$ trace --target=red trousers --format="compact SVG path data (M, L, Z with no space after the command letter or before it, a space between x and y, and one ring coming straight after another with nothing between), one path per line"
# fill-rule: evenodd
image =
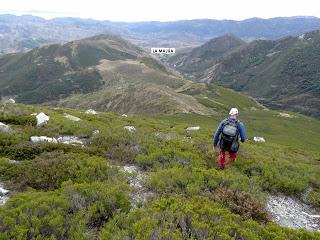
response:
M234 161L236 159L237 153L235 152L229 151L229 161L226 161L226 151L222 151L221 149L218 161L218 164L220 169L224 169L227 164L231 161Z

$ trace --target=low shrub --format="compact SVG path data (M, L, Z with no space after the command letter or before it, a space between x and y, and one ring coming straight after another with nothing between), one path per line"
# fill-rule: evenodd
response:
M121 163L132 163L138 154L144 151L139 142L139 138L134 135L120 130L119 132L114 132L112 131L107 134L101 134L95 137L91 141L90 146L95 146L103 151L106 158L114 162Z
M316 189L312 190L308 195L307 198L307 202L319 208L320 208L320 190Z
M254 197L250 193L244 192L240 192L229 189L220 188L213 192L213 198L217 201L221 203L226 207L229 208L232 213L238 214L245 220L253 219L254 220L261 223L267 223L270 219L263 205Z
M142 168L146 170L148 169L167 168L177 166L187 166L202 167L206 166L206 162L202 159L202 153L197 146L191 144L180 140L156 141L155 139L151 139L145 144L146 152L137 156L135 162Z
M106 223L99 236L99 239L104 240L111 239L115 240L130 239L221 239L278 239L284 240L307 239L314 240L319 239L320 233L311 233L304 230L292 230L280 227L272 223L266 226L263 226L251 220L244 221L237 215L231 213L219 204L204 197L198 197L186 198L177 196L175 197L163 198L156 200L144 208L139 208L132 211L127 215L123 214L119 214L112 220Z
M123 173L122 175L116 167L111 167L106 160L100 157L96 157L85 154L75 153L52 152L50 153L44 153L30 161L23 161L18 164L14 164L5 171L5 179L12 181L17 189L23 190L29 187L39 190L45 190L43 191L53 190L59 188L64 181L71 180L80 183L98 181L106 181L116 183L124 181Z
M74 184L70 181L64 184L61 189L55 191L43 192L32 191L15 195L7 202L5 206L0 206L0 239L11 239L15 240L34 239L94 239L100 227L117 213L128 212L130 207L130 203L127 193L127 187L124 185L117 185L98 182L79 184Z
M82 147L59 143L50 143L44 142L38 143L26 142L22 141L15 145L6 146L0 146L0 156L8 157L8 158L20 161L21 160L29 160L33 159L37 156L44 152L48 152L61 151L65 153L71 152L80 153L87 153L90 155L96 155L98 156L103 154L99 149L93 147L93 148Z
M24 125L35 126L37 125L37 121L35 117L34 116L22 115L14 115L0 114L0 122L7 124L20 125Z
M1 131L0 136L0 144L1 148L12 145L17 144L21 141L21 140L20 136L15 135L8 133L2 133Z
M0 156L0 175L4 173L10 166L11 164L10 165L10 160L6 158L1 158Z

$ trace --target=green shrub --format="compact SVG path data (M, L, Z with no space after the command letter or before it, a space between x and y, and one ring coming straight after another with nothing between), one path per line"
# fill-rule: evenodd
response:
M0 148L6 146L15 145L13 144L18 144L21 139L19 136L8 133L1 133L0 136L0 146L1 146Z
M147 185L153 191L166 196L173 194L182 194L188 196L202 195L207 196L221 203L228 208L234 213L239 214L244 219L253 219L260 222L267 222L269 218L264 207L255 196L244 190L248 190L248 182L245 178L237 179L231 175L219 172L213 169L209 170L198 168L184 167L186 168L172 168L166 169L156 172L150 174L150 178Z
M8 169L11 164L10 165L10 160L6 158L1 158L0 156L0 174L2 174Z
M226 207L230 209L230 211L241 216L245 220L252 219L262 223L267 223L270 219L262 203L260 202L250 194L246 192L241 192L223 188L220 188L213 192L213 198L217 201L221 203Z
M90 155L100 155L103 153L98 149L93 147L91 148L82 147L59 143L51 143L43 142L39 143L25 142L20 142L16 145L13 145L4 147L0 147L0 156L3 156L20 161L21 160L27 160L34 159L38 155L44 152L61 151L65 153L72 152L78 153L77 152L87 153Z
M128 212L130 205L126 191L127 187L124 185L117 185L97 182L81 184L74 184L71 182L66 182L60 190L45 192L39 192L33 191L14 195L4 206L0 206L0 239L14 239L18 240L31 239L94 239L97 231L103 224L111 219L115 213Z
M81 183L97 181L107 181L115 183L121 183L124 179L122 175L115 167L111 167L105 159L98 157L91 157L87 154L71 153L65 154L62 152L52 152L50 153L44 153L30 161L23 161L18 164L12 165L5 173L5 178L12 181L16 187L21 190L25 189L29 187L39 190L45 190L43 191L53 190L59 188L64 181L71 180L75 182Z
M147 149L146 153L138 155L136 158L136 163L144 169L161 168L166 168L176 166L194 166L196 167L201 166L205 166L205 163L201 157L198 149L190 144L180 141L174 140L169 141L157 142L152 141L147 144Z
M7 124L20 125L25 125L36 126L37 122L36 118L34 116L18 115L10 115L0 114L0 122Z
M194 197L190 198L176 197L170 197L168 198L162 198L153 202L144 208L138 208L126 215L122 214L117 215L113 220L106 223L99 236L100 240L111 239L138 239L213 239L259 239L264 240L279 239L283 240L294 239L319 239L320 233L309 233L303 230L299 231L280 228L279 226L272 224L265 226L260 225L252 220L244 221L237 215L231 213L219 204L203 197Z
M312 204L318 207L320 207L320 190L312 190L307 197L307 201Z
M150 173L148 184L148 187L154 191L163 194L177 193L189 195L197 195L205 192L209 193L221 187L230 187L234 181L226 176L222 173L214 169L210 169L208 170L200 168L190 167L175 167L171 168L165 169Z
M99 134L98 136L93 138L89 146L95 146L102 150L107 159L109 159L114 162L121 163L132 163L138 154L144 151L139 142L139 138L136 136L125 131L121 131L115 132L111 131L108 135Z
M300 155L295 153L290 149L273 147L273 148L263 146L259 147L255 146L254 148L250 146L246 146L250 152L242 153L234 165L244 174L261 186L262 190L277 193L275 192L280 192L288 194L298 194L308 187L310 181L316 177L319 173L318 168L310 168L310 165L305 160L305 155Z

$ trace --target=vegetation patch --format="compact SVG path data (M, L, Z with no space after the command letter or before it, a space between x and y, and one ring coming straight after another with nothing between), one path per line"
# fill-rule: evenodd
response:
M182 197L171 197L169 198L162 198L151 203L145 208L139 208L131 212L127 215L122 214L118 215L111 221L105 225L100 234L100 239L197 239L293 239L317 239L320 237L319 233L310 233L303 230L298 231L281 228L274 224L270 224L263 226L251 220L244 221L237 215L231 213L219 204L208 200L207 198L201 197L184 198Z

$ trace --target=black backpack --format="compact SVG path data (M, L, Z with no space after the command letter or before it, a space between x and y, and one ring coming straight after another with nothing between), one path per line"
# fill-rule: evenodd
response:
M225 142L229 143L233 143L238 140L239 130L239 123L238 119L236 122L231 121L228 119L227 118L224 122L222 129L222 138Z

